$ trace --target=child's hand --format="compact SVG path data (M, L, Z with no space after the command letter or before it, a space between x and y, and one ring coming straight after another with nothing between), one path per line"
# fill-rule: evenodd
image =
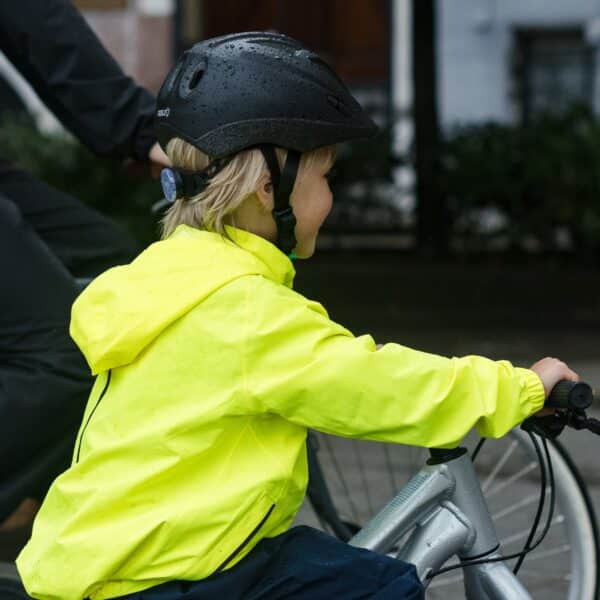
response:
M546 399L554 387L560 380L579 381L579 375L573 371L563 362L555 358L547 357L533 364L530 368L533 371L540 377L544 387ZM548 415L553 413L553 409L544 408L536 414L540 416Z

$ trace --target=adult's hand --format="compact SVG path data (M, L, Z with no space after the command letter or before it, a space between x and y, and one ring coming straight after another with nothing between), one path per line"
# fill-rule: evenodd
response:
M166 167L171 167L172 163L168 157L156 141L149 151L148 157L150 162L151 174L153 178L158 178L162 169Z
M127 159L124 163L124 167L127 173L135 177L146 177L149 175L154 179L158 179L163 168L172 166L171 162L158 143L159 142L155 142L148 152L147 161Z

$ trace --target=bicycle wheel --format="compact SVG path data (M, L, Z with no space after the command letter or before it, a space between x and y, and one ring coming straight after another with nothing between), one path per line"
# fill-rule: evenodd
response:
M318 446L316 454L327 487L311 491L317 495L317 512L304 505L297 521L324 528L339 536L343 529L354 531L380 510L423 465L428 456L426 449L337 438L318 433L314 437ZM542 544L527 556L519 572L519 578L534 597L546 600L595 600L598 590L598 537L592 505L580 476L562 446L553 442L550 449L555 476L556 506L551 527ZM518 428L500 440L487 440L474 463L500 540L502 553L507 555L521 550L528 536L537 507L540 493L540 473L536 455L528 436ZM458 570L435 578L428 587L427 598L446 600L464 598L462 572ZM463 444L472 450L479 439L472 434ZM331 500L333 510L329 512L323 510L323 494ZM538 535L545 521L549 504L546 500Z

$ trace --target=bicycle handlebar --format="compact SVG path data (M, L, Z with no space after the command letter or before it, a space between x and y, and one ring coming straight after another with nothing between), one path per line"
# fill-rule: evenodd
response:
M585 410L592 404L594 397L592 388L587 383L562 380L554 387L546 400L545 407L554 408L556 413L546 416L534 416L527 419L521 425L522 429L533 432L547 438L556 438L566 426L579 430L585 429L600 435L600 421L596 419L587 417Z
M582 382L575 382L564 380L558 383L551 391L546 401L545 406L551 408L559 409L584 410L588 408L593 402L593 390L589 384Z

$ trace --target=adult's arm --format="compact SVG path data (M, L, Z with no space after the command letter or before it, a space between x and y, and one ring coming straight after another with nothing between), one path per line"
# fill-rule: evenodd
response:
M0 3L0 48L36 91L41 98L67 128L95 153L102 156L127 157L145 160L155 140L152 124L155 102L152 95L126 75L106 50L76 8L67 0L20 0L16 2L6 0Z

